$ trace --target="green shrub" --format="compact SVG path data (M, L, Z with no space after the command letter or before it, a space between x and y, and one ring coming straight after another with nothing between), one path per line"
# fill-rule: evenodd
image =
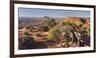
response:
M56 33L55 30L51 29L52 30L49 30L48 34L48 38L47 36L48 40L52 40L55 39L56 35L55 37Z

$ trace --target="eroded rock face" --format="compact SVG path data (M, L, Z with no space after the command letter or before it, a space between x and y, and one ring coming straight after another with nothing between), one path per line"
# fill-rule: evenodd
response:
M81 18L82 17L66 17L65 19L64 17L64 22L68 22L77 24L81 24L82 23Z
M84 18L86 19L85 27L90 27L90 18L88 17Z
M90 25L90 18L88 17L83 17L85 18L79 17L68 17L64 18L63 22L68 22L73 23L77 25L82 24L83 23L85 27L89 27Z

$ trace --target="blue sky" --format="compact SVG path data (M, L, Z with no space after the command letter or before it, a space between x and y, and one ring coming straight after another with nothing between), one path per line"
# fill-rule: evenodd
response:
M90 11L86 11L74 10L66 10L52 9L45 9L31 8L18 8L18 13L19 17L41 17L45 16L56 17L63 17L61 18L70 16L79 17L90 17Z

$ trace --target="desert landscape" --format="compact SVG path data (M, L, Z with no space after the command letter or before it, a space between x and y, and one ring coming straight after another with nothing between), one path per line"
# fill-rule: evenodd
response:
M90 35L90 30L91 32L90 27L91 27L90 22L90 17L80 17L68 16L61 18L63 17L56 17L44 16L42 17L19 17L18 20L19 20L18 23L19 23L18 28L18 35L19 49L35 49L50 48L67 48L82 47L88 47L92 46L89 44L91 43L90 40L91 40Z

